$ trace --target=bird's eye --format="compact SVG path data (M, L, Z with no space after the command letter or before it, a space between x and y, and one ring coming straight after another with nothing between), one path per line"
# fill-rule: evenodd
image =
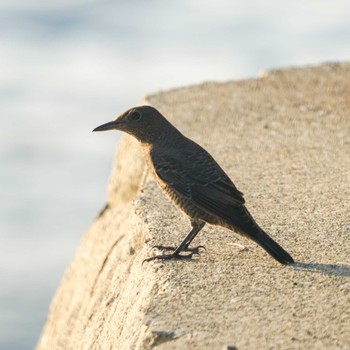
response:
M131 114L131 119L135 121L137 121L141 119L141 114L137 111L133 111Z

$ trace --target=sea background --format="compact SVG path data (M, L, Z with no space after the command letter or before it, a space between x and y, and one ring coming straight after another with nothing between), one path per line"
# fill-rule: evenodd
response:
M238 0L167 1L153 0L149 1L35 0L1 0L0 5L0 281L0 349L30 349L35 346L46 318L50 301L79 244L81 237L105 202L107 183L120 133L91 134L93 128L112 119L122 111L138 103L144 95L162 90L209 81L224 81L258 77L260 71L274 68L350 60L350 2L346 0L317 0L286 2L274 0L260 1Z

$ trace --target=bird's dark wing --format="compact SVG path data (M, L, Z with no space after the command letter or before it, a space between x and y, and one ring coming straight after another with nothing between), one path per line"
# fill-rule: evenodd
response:
M243 208L244 201L243 194L235 186L230 179L208 152L197 145L195 149L191 148L191 153L187 153L183 152L175 154L171 152L159 152L155 153L151 152L151 156L155 169L157 175L168 185L182 195L190 199L201 208L226 220L231 220L232 216L232 210L236 211Z
M205 211L222 219L249 237L261 246L273 257L282 264L288 264L294 262L293 258L276 242L270 237L260 228L244 205L244 200L243 195L235 186L225 173L210 155L203 148L192 149L190 154L178 154L176 155L172 152L151 153L151 157L155 168L156 174L169 186L180 194L188 198Z

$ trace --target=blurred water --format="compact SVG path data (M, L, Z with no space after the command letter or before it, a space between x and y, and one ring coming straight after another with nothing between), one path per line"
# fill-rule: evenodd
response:
M324 0L298 1L288 3L275 0L260 1L186 1L182 0L167 2L156 0L145 2L134 0L123 2L83 0L68 1L18 0L3 0L0 4L0 100L1 104L0 151L0 281L0 349L26 349L34 347L44 323L50 300L85 230L104 203L106 186L119 134L113 133L95 135L90 132L96 126L113 118L116 114L137 103L144 94L159 90L212 80L230 80L256 76L260 69L331 61L348 60L350 56L350 3L345 0L328 1Z

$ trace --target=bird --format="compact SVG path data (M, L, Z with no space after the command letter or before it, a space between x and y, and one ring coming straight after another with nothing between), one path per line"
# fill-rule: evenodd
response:
M184 212L190 219L191 229L179 245L175 247L163 246L155 246L163 253L144 260L149 261L157 259L190 259L195 254L199 254L199 250L205 246L190 247L191 242L206 224L217 225L234 231L252 240L259 245L278 262L285 265L294 263L293 258L258 225L246 207L243 193L238 190L230 178L210 154L198 144L185 136L175 127L154 107L146 105L131 108L120 114L113 120L97 127L93 131L117 130L125 132L133 136L140 142L145 162L162 190L172 200L176 207Z

